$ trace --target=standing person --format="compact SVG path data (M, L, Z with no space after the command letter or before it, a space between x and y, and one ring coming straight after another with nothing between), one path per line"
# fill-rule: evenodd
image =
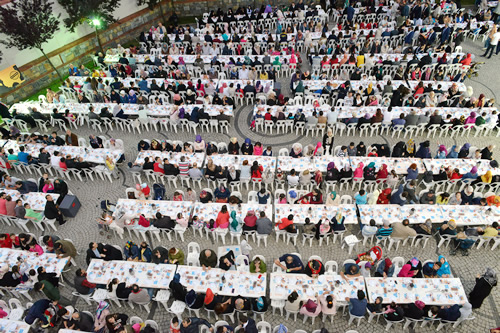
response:
M493 54L494 49L496 48L495 54L498 54L499 50L499 49L497 46L500 39L500 32L495 32L497 33L494 33L488 46L485 52L486 53L481 56L489 58L490 59ZM489 51L490 53L489 57L488 55L487 57Z
M44 211L44 214L47 219L55 219L58 221L59 225L62 225L66 223L66 219L65 221L62 213L56 205L53 200L52 196L50 195L46 195L46 203Z
M491 268L487 268L485 273L481 276L477 275L476 279L476 283L473 289L469 295L469 301L474 309L480 308L485 298L488 297L492 290L497 284L497 276L495 271Z

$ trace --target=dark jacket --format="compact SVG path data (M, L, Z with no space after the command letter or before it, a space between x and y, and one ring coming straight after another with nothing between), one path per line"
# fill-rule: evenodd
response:
M86 259L87 265L89 265L92 258L93 259L101 259L101 258L96 256L92 249L87 249L86 254ZM97 250L100 254L103 254L103 245L102 243L98 243Z
M105 254L104 260L106 261L117 260L122 260L123 258L122 252L113 246L109 244L107 244L103 246L103 252L101 252Z
M31 325L37 319L38 319L44 324L48 324L48 322L47 318L44 314L46 310L50 307L51 301L47 299L43 299L36 301L30 308L25 318L26 323L30 324Z

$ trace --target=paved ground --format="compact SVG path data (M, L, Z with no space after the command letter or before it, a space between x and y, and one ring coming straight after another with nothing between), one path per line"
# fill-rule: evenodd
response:
M83 205L76 218L72 219L58 230L57 234L63 237L72 239L80 252L85 254L89 241L108 242L122 246L124 242L117 238L109 240L99 235L95 220L100 212L100 200L107 199L114 201L125 196L125 187L134 186L134 181L125 166L120 171L120 179L111 183L105 181L83 182L69 181L70 190L77 195ZM473 288L475 275L484 272L486 267L493 267L499 273L498 250L493 252L488 249L474 250L466 257L448 255L448 249L437 249L435 240L431 240L425 249L406 247L389 251L383 250L388 257L402 256L406 259L417 255L421 260L436 259L439 254L447 255L454 275L461 278L467 293ZM272 145L275 154L283 147L290 147L292 143L297 142L304 144L315 143L319 139L308 137L298 137L294 134L282 135L260 135L248 130L251 106L236 109L236 115L229 134L201 133L206 141L229 141L230 136L236 136L240 140L248 137L265 145ZM305 259L312 255L320 255L324 261L335 260L340 263L351 257L338 243L320 248L317 243L312 247L287 245L282 242L276 243L271 237L268 247L257 248L256 244L250 243L254 248L251 254L260 254L265 256L269 268L276 257L286 252L299 252ZM369 324L364 319L357 329L354 324L348 327L347 318L337 314L333 323L323 324L317 320L314 325L303 324L301 320L294 322L279 315L273 315L270 310L266 315L266 319L273 327L281 323L285 324L291 331L302 329L308 332L325 327L331 332L344 332L350 329L356 329L360 332L381 332L384 328L382 322ZM477 319L464 324L451 332L485 332L491 328L500 326L500 318L498 310L500 306L500 289L497 287L479 310L473 312ZM474 88L476 97L482 92L488 97L495 97L495 91L500 85L498 77L499 56L488 61L481 70L480 77L465 82ZM180 132L176 134L166 132L137 135L112 131L105 136L123 139L125 143L127 161L134 160L137 154L136 145L141 138L152 138L184 140L194 140L194 134ZM132 311L128 307L119 309L112 305L112 311L123 312L143 318L157 320L163 333L168 331L168 324L172 316L162 308L155 304L149 313L137 309ZM479 138L466 138L460 137L455 139L445 138L434 138L431 145L436 148L438 143L448 146L470 142L472 146L483 147L490 143L500 143L497 137ZM152 248L159 245L166 247L176 246L186 249L188 243L192 241L199 242L201 247L214 249L218 246L211 241L195 237L188 231L184 245L179 241L168 242L166 239L161 242L151 238L150 244ZM387 136L379 136L372 138L348 137L344 136L335 138L336 145L363 140L366 144L387 142L392 145L399 141ZM67 287L61 290L67 302L76 303L76 308L95 312L96 305L89 306L84 302L71 297L73 273L68 273L66 280L70 281ZM477 54L481 52L479 43L467 41L464 46L464 51ZM86 267L84 255L75 259L80 267ZM78 135L87 136L92 132L87 128L76 131ZM359 246L355 253L364 252L368 247ZM20 232L13 228L4 228L4 232ZM435 330L418 328L418 332L428 332ZM282 85L287 92L288 82L282 81ZM355 234L359 231L357 227L349 231ZM424 137L418 137L415 142L423 141ZM36 236L40 236L41 232L35 231ZM500 153L496 148L495 155ZM138 243L140 239L132 239ZM36 298L43 296L39 293ZM169 193L175 190L170 188ZM341 194L353 194L348 192Z

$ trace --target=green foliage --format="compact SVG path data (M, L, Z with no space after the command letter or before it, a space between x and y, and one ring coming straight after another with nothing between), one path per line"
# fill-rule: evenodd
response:
M8 37L0 41L9 48L15 47L20 50L35 48L42 50L42 44L53 38L54 34L59 30L59 16L53 15L52 4L49 0L16 0L7 5L0 7L0 32Z
M86 22L92 24L92 19L98 19L101 23L101 25L107 25L116 21L113 14L121 2L118 0L58 0L59 4L65 9L69 16L63 20L67 29L73 32L76 27Z

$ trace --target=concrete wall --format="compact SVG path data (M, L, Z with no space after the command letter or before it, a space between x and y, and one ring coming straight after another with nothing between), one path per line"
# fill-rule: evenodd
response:
M26 80L19 86L0 96L4 102L10 104L24 99L36 93L49 85L57 79L57 75L43 56L38 50L29 50L19 51L15 49L3 49L3 60L0 65L0 69L16 64ZM98 50L98 45L93 31L88 25L84 24L73 33L69 33L63 26L54 39L44 45L44 50L63 77L67 75L67 70L70 63L76 66L91 60L90 56ZM136 6L136 0L122 0L122 4L116 12L115 17L119 19L117 23L110 25L106 31L100 31L100 38L103 48L115 46L119 43L123 45L136 39L142 31L148 30L152 24L156 25L162 20L159 7L152 11L147 8ZM200 16L205 12L219 8L225 10L242 6L260 6L267 1L259 0L173 0L175 10L179 16ZM170 0L166 0L161 3L166 17L172 9ZM56 13L61 13L61 19L64 18L64 11L55 1L54 8ZM272 0L271 4L275 5L291 3L287 0Z

